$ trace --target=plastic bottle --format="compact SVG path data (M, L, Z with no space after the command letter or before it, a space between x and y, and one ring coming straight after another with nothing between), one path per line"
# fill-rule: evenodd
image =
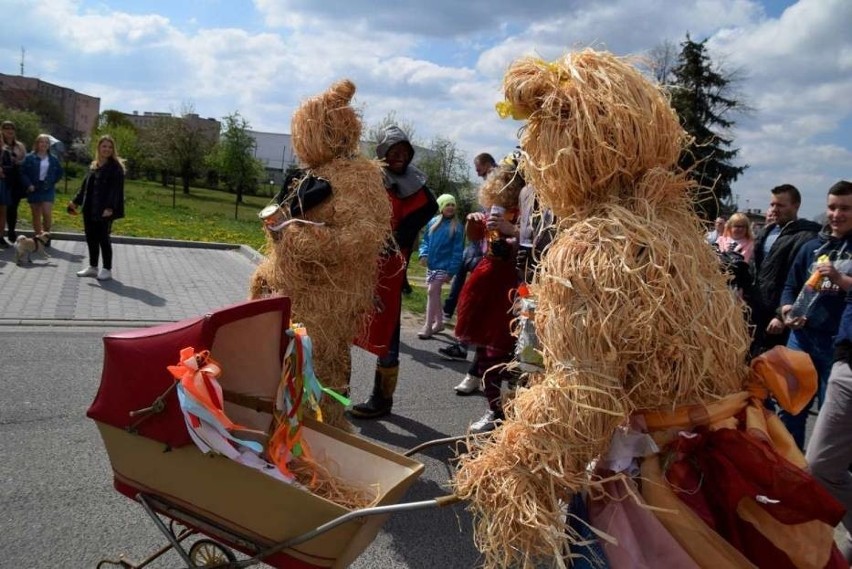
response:
M502 206L496 205L492 205L490 209L490 216L503 216L506 210ZM492 229L489 233L489 240L494 241L500 239L501 235L498 229Z
M792 319L802 317L806 317L819 294L822 287L824 277L816 270L815 270L806 282L801 290L788 314L788 318ZM829 261L828 256L823 255L818 258L817 263L819 265Z

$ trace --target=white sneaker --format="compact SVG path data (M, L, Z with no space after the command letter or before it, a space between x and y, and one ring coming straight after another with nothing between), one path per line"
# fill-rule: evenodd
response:
M94 277L98 275L98 271L97 267L90 266L87 268L76 272L77 277Z
M97 273L97 280L102 281L110 280L111 278L111 271L107 269L103 268Z
M482 388L482 382L481 378L474 376L470 374L466 374L463 380L456 386L454 388L457 394L462 395L469 395Z
M470 433L475 434L485 433L493 431L502 422L503 417L491 410L489 410L479 419L470 425L469 430Z

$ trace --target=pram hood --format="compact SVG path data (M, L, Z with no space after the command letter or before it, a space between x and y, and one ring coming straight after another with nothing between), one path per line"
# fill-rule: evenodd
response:
M284 296L241 303L217 310L204 316L144 329L109 334L104 337L104 362L100 386L87 415L90 419L120 428L135 431L140 435L176 448L192 443L174 390L169 391L175 381L166 366L176 364L181 348L192 347L198 351L207 349L222 366L223 372L219 380L226 393L226 410L235 421L262 430L268 429L271 415L261 409L248 409L243 405L228 406L228 395L246 400L273 400L280 378L282 360L289 341L286 332L290 317L290 300ZM150 407L167 392L161 412L131 416L131 412L136 412Z

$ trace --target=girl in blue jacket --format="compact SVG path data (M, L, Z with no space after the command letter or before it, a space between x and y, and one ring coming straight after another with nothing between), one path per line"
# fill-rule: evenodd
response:
M52 207L55 200L55 185L62 178L63 169L59 161L50 151L50 137L46 134L40 134L36 139L33 147L33 151L28 154L21 165L21 178L32 213L33 232L37 235L46 232L50 232L52 224Z
M426 321L422 330L418 335L422 340L428 338L444 329L441 300L441 292L443 284L450 281L459 270L462 262L464 243L464 231L455 214L456 201L453 195L443 194L437 198L439 213L427 224L419 249L420 264L427 267L427 298Z

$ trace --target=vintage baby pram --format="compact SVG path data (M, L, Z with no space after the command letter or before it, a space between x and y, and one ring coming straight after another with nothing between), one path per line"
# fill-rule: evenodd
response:
M305 421L304 437L315 455L328 455L339 469L338 476L352 485L379 488L375 507L351 510L220 455L202 453L189 437L168 366L175 362L177 353L186 346L209 350L224 370L220 378L226 415L243 426L268 432L272 419L272 402L282 374L282 360L289 341L290 300L280 297L237 304L202 317L141 330L104 336L104 362L101 384L88 416L96 421L113 469L115 489L139 501L170 543L138 566L122 559L100 563L140 568L173 547L188 566L246 567L262 561L275 567L297 569L346 567L371 543L389 512L433 507L450 501L442 498L408 504L395 504L424 469L419 462L318 422ZM198 531L217 540L199 540L187 552L180 543ZM247 554L250 559L236 562L230 547ZM168 528L160 516L173 520Z

